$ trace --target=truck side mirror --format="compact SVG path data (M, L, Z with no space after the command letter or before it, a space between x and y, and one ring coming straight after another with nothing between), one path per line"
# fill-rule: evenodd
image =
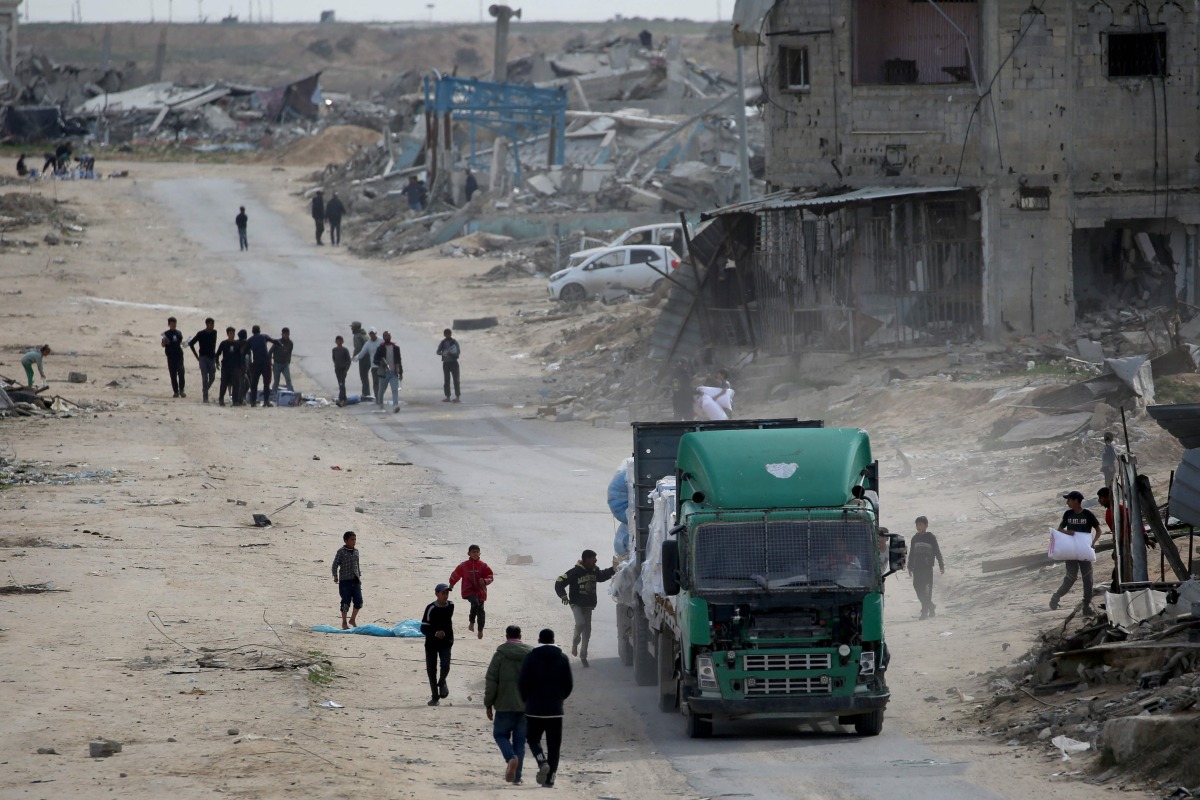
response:
M661 552L661 564L664 592L667 596L677 596L681 590L679 571L679 552L677 540L667 540L662 543Z
M902 570L906 567L907 551L906 540L902 535L896 534L889 534L889 572L894 572Z

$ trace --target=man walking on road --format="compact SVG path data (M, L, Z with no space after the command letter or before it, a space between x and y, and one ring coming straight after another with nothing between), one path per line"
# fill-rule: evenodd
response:
M539 633L538 644L525 658L518 677L518 689L525 706L528 746L540 766L535 780L545 788L553 787L558 767L563 731L564 701L572 693L573 681L568 659L555 644L554 630L544 629ZM544 752L541 743L543 733L547 739Z
M506 629L506 641L497 647L486 671L484 701L487 718L493 722L493 736L506 763L505 781L517 784L521 784L523 761L527 731L525 708L518 686L518 680L524 659L533 648L521 641L521 628L510 624Z
M288 390L294 392L290 371L290 361L295 343L290 338L290 329L284 326L281 330L281 336L279 340L274 340L269 352L273 365L273 376L272 391L278 393L281 375L285 380L285 384Z
M454 607L449 598L450 587L443 582L435 587L435 601L428 604L421 618L420 628L425 637L426 670L432 696L427 705L434 706L438 705L440 700L449 696L449 690L446 681L449 673L453 643L453 633L452 620Z
M367 333L363 328L361 322L355 321L350 324L352 336L351 350L352 356L357 356L368 339ZM368 382L370 374L370 360L361 360L359 364L359 372L362 384L362 392L360 398L364 402L373 399L373 394Z
M168 320L168 329L161 334L161 345L165 352L174 398L185 397L185 376L183 350L183 337L181 332L177 330L177 319L171 316Z
M1057 530L1074 536L1083 535L1092 535L1092 547L1102 533L1099 522L1092 512L1082 508L1083 495L1077 491L1072 491L1062 496L1067 500L1069 508L1064 513ZM1082 560L1068 560L1064 562L1066 573L1062 583L1049 602L1050 609L1056 610L1062 597L1066 595L1074 585L1077 575L1082 574L1083 584L1083 616L1093 616L1095 612L1092 606L1093 570L1091 562Z
M453 338L451 329L447 328L443 332L444 337L437 347L436 355L441 356L444 380L444 402L460 403L460 382L459 359L461 352L458 342ZM453 383L454 397L451 401L451 383Z
M403 368L400 348L392 341L390 332L386 330L383 334L383 341L376 350L374 360L378 378L378 386L376 398L376 405L382 409L384 405L384 396L386 389L390 387L393 399L393 413L399 413L399 403L398 394L403 376Z
M322 190L317 189L313 197L311 203L311 215L315 225L315 233L317 245L323 245L322 239L324 232L324 225L326 217L326 213Z
M217 336L214 319L210 317L205 320L205 329L197 332L187 343L194 356L198 361L201 374L203 403L209 403L209 391L216 378L216 352ZM197 353L197 343L200 347Z
M572 655L578 655L583 667L588 667L588 646L590 641L592 613L597 605L597 584L611 579L615 573L615 569L611 567L603 570L596 568L597 553L589 549L583 551L579 562L556 580L554 588L562 603L569 605L573 614L575 626L572 641Z
M381 390L376 379L377 371L373 361L381 341L378 339L376 329L373 327L368 330L367 338L355 353L353 360L360 363L360 373L363 377L364 383L364 392L362 400L367 401L380 394ZM368 378L370 382L370 389L366 389ZM367 365L364 371L363 364Z
M341 237L341 222L345 212L345 207L335 191L325 207L325 216L329 224L330 245L340 245Z
M238 233L240 250L244 251L248 250L248 240L247 235L248 217L245 211L245 207L241 206L238 214L235 218L235 223Z

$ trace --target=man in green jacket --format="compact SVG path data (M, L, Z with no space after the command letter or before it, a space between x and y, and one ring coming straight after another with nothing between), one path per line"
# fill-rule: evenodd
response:
M505 781L520 785L526 740L527 726L524 703L518 689L518 678L523 660L533 648L521 641L521 628L510 624L506 629L506 641L497 648L487 669L484 701L488 720L493 721L493 735L506 762Z

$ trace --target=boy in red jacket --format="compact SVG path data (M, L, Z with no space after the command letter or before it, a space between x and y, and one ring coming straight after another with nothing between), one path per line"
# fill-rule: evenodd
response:
M494 574L490 567L481 560L481 548L473 544L468 547L468 559L459 564L449 577L449 584L452 589L458 581L462 581L461 597L470 603L469 630L477 630L477 637L482 640L485 623L485 613L484 606L487 595L487 587L493 582Z

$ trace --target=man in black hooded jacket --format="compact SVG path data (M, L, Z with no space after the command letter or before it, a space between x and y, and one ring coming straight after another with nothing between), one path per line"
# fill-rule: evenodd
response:
M518 679L518 690L525 705L525 715L527 723L527 743L539 766L535 782L546 787L553 787L558 766L563 731L564 701L572 693L573 681L568 659L554 643L554 630L544 629L539 633L538 644L523 660ZM547 746L543 752L541 741L544 732Z

